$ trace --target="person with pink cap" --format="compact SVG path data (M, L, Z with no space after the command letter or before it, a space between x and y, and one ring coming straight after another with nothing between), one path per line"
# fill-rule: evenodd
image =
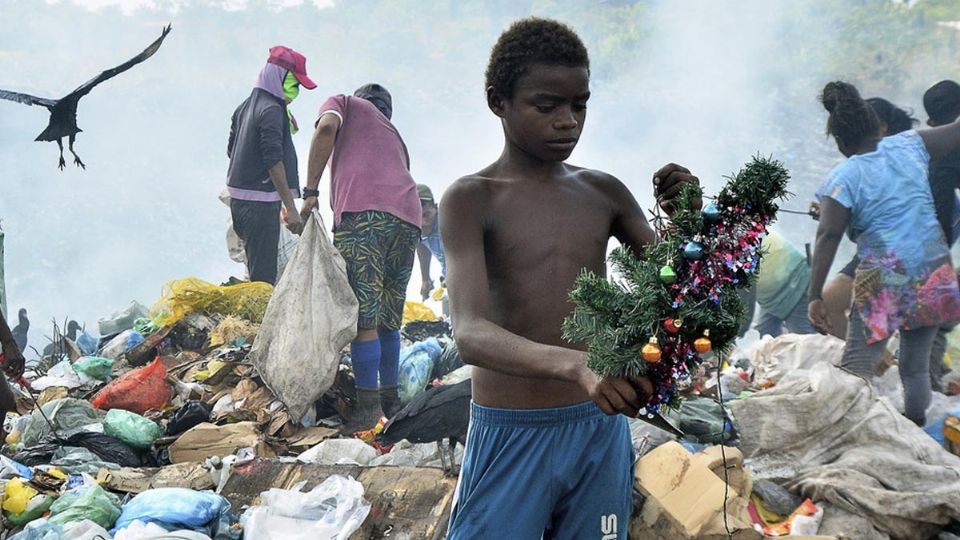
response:
M300 196L296 151L292 139L298 125L287 107L298 95L300 86L313 90L317 85L307 76L305 56L285 46L272 47L267 62L261 71L250 95L241 103L232 116L227 149L229 160L227 183L234 230L243 242L250 280L274 284L277 278L277 262L281 219L291 231L298 232L302 229L302 220L293 200ZM281 208L285 210L281 218Z

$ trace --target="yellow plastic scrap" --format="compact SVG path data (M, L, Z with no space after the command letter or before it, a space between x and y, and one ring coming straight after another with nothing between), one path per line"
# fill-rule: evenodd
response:
M432 299L436 301L441 301L443 298L446 292L446 288L444 287L438 287L432 294Z
M174 324L190 313L197 311L227 316L232 315L259 324L262 319L273 290L271 284L260 282L243 283L227 286L218 286L196 278L186 278L168 282L163 288L161 298L150 308L150 315L153 322L162 328Z
M404 307L402 323L404 325L416 321L435 321L439 320L436 314L427 306L421 302L406 301Z
M208 363L206 369L196 372L192 377L194 381L201 382L206 380L220 371L226 364L226 362L214 359Z
M7 484L4 490L4 501L1 509L15 515L22 514L26 509L31 499L39 494L39 492L25 484L21 478L13 478Z

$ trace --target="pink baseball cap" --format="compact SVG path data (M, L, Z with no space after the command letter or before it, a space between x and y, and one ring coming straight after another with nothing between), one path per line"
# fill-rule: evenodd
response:
M270 55L267 62L282 67L293 73L302 86L308 89L314 89L317 85L308 76L306 70L306 58L301 54L285 46L275 46L270 49Z

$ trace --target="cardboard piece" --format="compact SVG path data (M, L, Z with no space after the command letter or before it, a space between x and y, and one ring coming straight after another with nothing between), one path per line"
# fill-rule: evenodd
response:
M208 423L202 423L182 434L169 448L171 463L202 462L207 458L214 456L221 457L234 454L242 448L253 447L256 457L273 457L275 452L265 443L254 422L240 422L223 426L218 426Z
M108 489L121 492L138 494L151 489L173 487L197 490L206 490L215 488L210 473L203 464L196 463L181 463L159 468L124 468L117 470L101 469L96 481Z
M718 467L714 453L692 455L677 442L669 442L657 448L642 458L636 466L636 487L646 498L643 509L633 518L630 529L630 538L634 540L649 540L667 538L690 540L724 540L728 538L724 521L724 482L710 467ZM754 530L747 511L748 502L739 492L749 483L742 469L742 457L736 449L727 448L728 475L739 480L728 487L726 505L727 523L735 540L759 540L763 536ZM718 471L722 475L723 469L721 460Z

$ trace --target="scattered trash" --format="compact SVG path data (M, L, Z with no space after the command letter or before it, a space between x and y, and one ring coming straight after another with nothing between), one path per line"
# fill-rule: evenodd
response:
M98 409L106 410L118 408L142 414L148 410L161 408L170 400L172 391L166 381L167 371L159 356L154 362L147 366L130 371L111 382L94 397L92 405Z
M115 526L114 532L124 529L136 521L146 524L154 523L175 528L199 528L207 525L229 511L231 505L222 497L210 492L202 492L180 488L162 488L146 491L136 496L124 506Z
M89 520L104 528L108 529L112 527L121 513L119 498L107 492L96 483L69 491L63 494L52 504L48 521L53 524L66 525L73 522Z
M435 364L442 352L442 348L437 338L430 338L425 341L418 342L408 347L403 347L400 353L398 384L401 403L405 404L410 402L415 396L424 390L430 381L430 377Z
M85 356L74 362L72 366L73 370L94 379L101 381L106 381L111 378L114 363L113 359L91 356Z
M163 434L162 428L154 422L135 413L121 409L111 409L107 414L103 422L104 433L136 449L145 449L150 447L156 439L160 438Z
M319 213L315 211L308 220L293 257L288 264L267 307L258 335L248 358L257 368L266 385L286 407L291 420L298 421L334 383L341 349L355 338L358 303L347 279L345 263L321 226Z
M173 325L189 313L202 312L224 315L235 315L257 324L262 320L273 290L271 284L260 282L246 282L233 285L217 286L196 278L187 278L169 282L164 286L161 298L150 308L150 315L154 323L161 327Z
M253 507L245 512L241 521L247 536L261 540L306 540L347 538L360 527L370 510L370 503L363 498L364 488L358 481L334 474L308 492L302 492L305 482L297 484L291 490L271 489L261 494L261 505Z
M196 400L190 400L183 405L170 419L164 434L167 436L173 436L178 435L202 423L209 422L211 415L211 407L202 401Z
M275 454L265 442L254 421L218 426L207 423L200 424L182 434L169 448L170 459L173 463L196 462L202 463L209 457L215 456L219 457L231 455L244 448L253 448L256 456L261 457L269 457Z

